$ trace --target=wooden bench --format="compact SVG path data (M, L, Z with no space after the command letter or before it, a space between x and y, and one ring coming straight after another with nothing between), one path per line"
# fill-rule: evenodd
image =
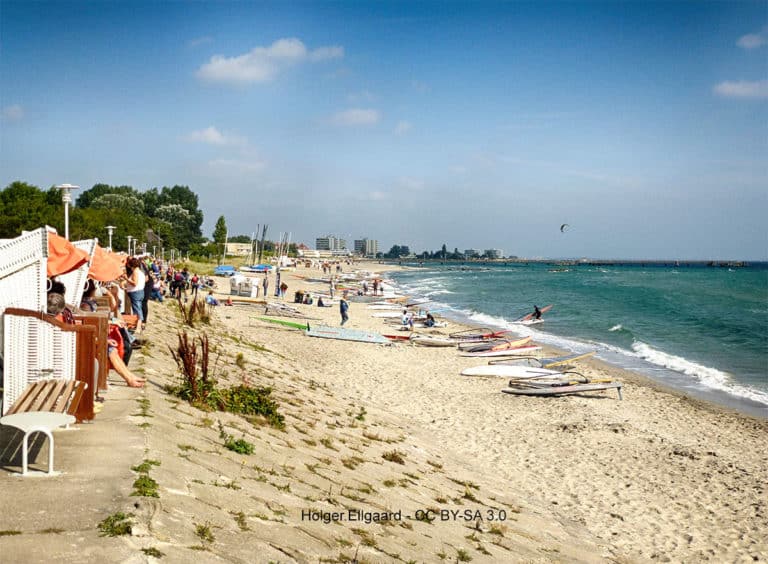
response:
M95 383L97 351L96 327L88 325L73 325L65 324L44 313L17 308L7 308L3 315L5 397L7 405L15 403L30 384L41 379L40 374L50 370L57 379L83 381L87 386L75 413L78 423L94 419Z
M68 426L76 421L75 414L87 385L85 382L74 380L51 379L37 381L29 384L17 401L6 411L6 415L0 418L0 424L17 428L23 432L22 451L22 475L28 475L28 460L29 438L33 433L40 432L47 436L49 440L48 475L54 474L54 440L52 432L56 428Z
M109 330L109 311L97 311L95 312L86 312L74 316L76 323L93 326L95 330L96 345L95 356L98 363L97 377L98 383L95 392L108 389L107 378L109 369L108 352L108 346L107 342Z

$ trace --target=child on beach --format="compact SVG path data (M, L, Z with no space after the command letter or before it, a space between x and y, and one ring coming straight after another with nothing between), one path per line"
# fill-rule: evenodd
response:
M341 321L341 327L349 320L348 313L349 306L347 302L344 298L341 298L339 303L340 307Z

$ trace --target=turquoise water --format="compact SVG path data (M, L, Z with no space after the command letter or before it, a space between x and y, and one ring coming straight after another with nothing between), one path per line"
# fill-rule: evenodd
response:
M430 307L445 315L481 325L510 328L523 335L532 334L539 341L572 351L597 350L599 359L643 373L678 389L757 415L768 417L768 264L762 263L740 268L693 266L612 265L608 266L579 265L511 264L505 265L430 266L393 273L393 278L404 292L433 299ZM533 310L534 303L540 307L553 303L553 309L544 315L545 323L527 328L509 323Z

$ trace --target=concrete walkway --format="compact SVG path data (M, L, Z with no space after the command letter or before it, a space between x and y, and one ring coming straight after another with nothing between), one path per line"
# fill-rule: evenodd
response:
M124 539L99 536L98 524L105 518L132 505L141 498L130 498L132 484L136 476L130 469L144 459L144 436L141 428L131 421L141 408L137 400L144 396L143 390L130 389L118 378L111 381L102 410L93 422L54 432L56 476L47 476L48 444L41 435L31 442L30 469L39 471L25 477L21 477L21 433L11 427L0 427L0 560L3 564L59 561L74 562L125 562L136 558L136 552Z

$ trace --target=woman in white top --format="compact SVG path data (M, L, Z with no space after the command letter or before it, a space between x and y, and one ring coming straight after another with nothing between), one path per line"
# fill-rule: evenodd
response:
M133 314L138 316L139 323L136 329L140 331L144 323L144 318L142 308L142 303L144 296L144 291L146 280L146 276L141 267L138 258L132 257L126 262L126 269L128 274L125 289L127 295L130 300Z

